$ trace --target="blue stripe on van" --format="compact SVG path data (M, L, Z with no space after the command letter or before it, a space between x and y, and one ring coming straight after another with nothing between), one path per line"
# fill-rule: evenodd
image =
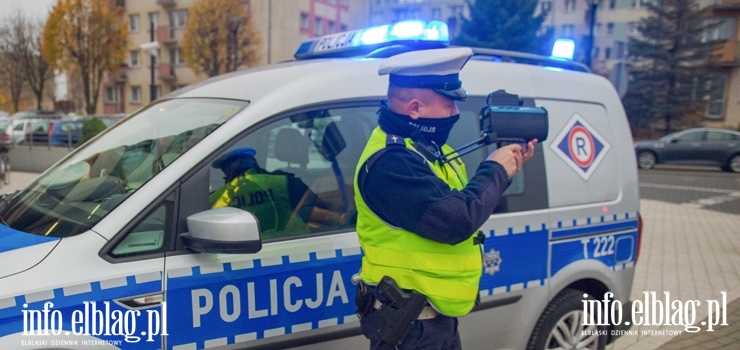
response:
M59 238L42 236L19 231L11 228L4 225L0 225L0 253L2 253L14 250L31 246L59 240Z

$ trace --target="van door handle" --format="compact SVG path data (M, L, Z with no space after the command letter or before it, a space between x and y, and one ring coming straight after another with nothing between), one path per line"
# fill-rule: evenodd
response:
M129 297L117 299L114 302L126 308L131 309L138 309L150 307L161 304L163 302L164 298L163 292L157 292L159 293L152 294L133 297Z

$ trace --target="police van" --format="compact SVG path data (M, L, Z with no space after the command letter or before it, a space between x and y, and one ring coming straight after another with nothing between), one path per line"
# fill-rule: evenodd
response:
M308 40L297 50L296 60L222 75L172 93L139 110L70 154L20 191L1 197L0 211L0 348L133 349L272 348L300 347L317 349L365 347L355 312L352 276L358 273L362 253L355 230L356 214L352 182L356 163L377 120L376 112L386 93L388 81L376 73L384 58L404 51L448 46L446 26L439 22L405 21L392 25L369 28ZM606 299L604 314L622 314L618 306L628 309L641 235L637 173L631 135L620 99L610 83L578 63L513 52L477 49L460 74L470 98L458 104L461 114L448 143L457 148L481 137L480 114L489 93L502 89L519 97L523 103L548 110L548 138L537 146L535 155L515 177L498 207L481 229L485 235L479 305L459 322L465 348L551 349L573 341L602 349L625 320L586 326L584 304ZM234 182L221 167L226 158L239 154L251 156L250 185ZM463 156L469 175L498 145L489 143Z

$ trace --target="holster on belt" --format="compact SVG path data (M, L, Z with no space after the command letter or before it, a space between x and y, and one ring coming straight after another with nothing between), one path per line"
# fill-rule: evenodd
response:
M386 275L378 285L376 290L383 298L389 301L383 304L378 310L380 317L378 333L380 338L387 343L396 346L400 345L406 336L426 305L426 298L422 295L413 291L405 291L398 287L394 280Z
M371 311L373 310L375 301L375 297L372 291L368 289L367 285L362 281L358 277L357 286L357 290L355 302L356 308L356 313L360 319L361 319Z

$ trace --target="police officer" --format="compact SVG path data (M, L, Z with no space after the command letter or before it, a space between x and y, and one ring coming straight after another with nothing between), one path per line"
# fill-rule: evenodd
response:
M521 168L522 164L533 156L536 139L523 146L512 144L499 148L480 164L474 176L468 181L462 161L441 162L437 156L454 151L446 143L449 133L460 114L455 102L468 97L459 80L459 72L472 55L470 48L448 48L410 52L393 56L380 65L379 75L389 74L388 102L382 104L379 113L379 127L373 131L357 166L355 180L356 204L358 210L357 231L364 252L358 287L357 305L364 334L371 342L371 349L461 349L456 317L469 313L477 299L482 268L480 228L493 211L511 179ZM405 327L395 319L409 317L404 309L412 303L397 302L400 296L422 295L426 300L425 307L412 309L411 322L401 340L385 335L396 334L393 327Z
M212 167L220 169L224 174L225 184L208 196L212 208L227 206L236 207L249 211L257 217L263 234L263 238L269 238L282 232L301 233L308 232L307 223L316 200L315 194L299 179L292 174L280 171L269 172L260 167L255 157L256 151L250 146L233 150L224 154L212 162Z

